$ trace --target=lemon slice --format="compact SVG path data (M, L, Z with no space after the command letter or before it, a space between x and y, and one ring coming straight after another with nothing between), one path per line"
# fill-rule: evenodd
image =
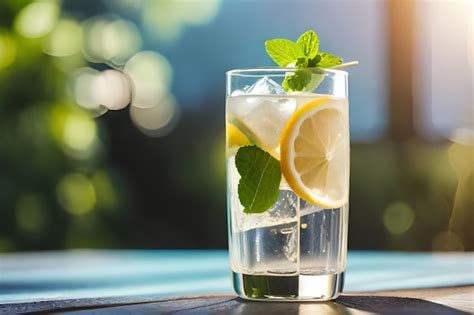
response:
M338 208L348 202L349 170L349 145L348 114L347 103L343 100L339 100L326 97L322 97L309 102L297 110L289 119L283 131L280 144L281 154L281 166L282 172L292 190L299 196L307 201L324 208Z

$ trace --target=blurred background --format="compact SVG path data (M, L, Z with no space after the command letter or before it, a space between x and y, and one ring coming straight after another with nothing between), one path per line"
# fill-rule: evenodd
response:
M360 66L350 69L351 153L351 179L349 248L420 251L474 250L474 0L417 1L379 0L316 1L160 0L1 0L0 5L0 252L76 248L227 248L224 140L225 71L236 68L274 65L264 50L264 40L279 37L294 39L310 27L318 32L323 50L339 54L346 61L359 60ZM136 88L132 99L130 81Z

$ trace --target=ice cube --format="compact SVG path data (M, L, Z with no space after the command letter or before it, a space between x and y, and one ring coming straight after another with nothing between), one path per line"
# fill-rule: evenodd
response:
M296 107L296 103L294 99L284 97L270 97L255 96L251 97L247 97L248 104L244 108L242 105L238 114L244 114L245 109L245 115L237 116L246 127L247 129L251 130L258 143L268 149L276 149L279 145L281 134L286 123L294 112Z
M260 79L251 86L245 88L244 90L246 94L259 95L286 95L286 91L276 82L268 77L269 76L264 76L264 77Z
M240 231L244 231L252 229L282 225L296 222L297 218L297 206L298 200L295 194L291 191L286 191L282 190L279 194L279 198L272 208L265 212L260 214L247 214L243 213L243 208L239 203L239 208L233 208L235 209L240 209L236 211L237 226Z
M227 109L228 113L235 117L240 118L245 117L251 113L258 106L258 102L254 101L252 98L246 97L232 97L227 100ZM236 91L237 92L242 90L233 91L232 95L233 96L243 95L241 94L233 95Z
M273 80L266 76L263 77L250 86L246 86L242 89L236 90L231 93L231 97L238 97L234 99L230 98L228 102L228 111L232 114L237 117L244 117L251 113L258 106L262 99L255 97L250 97L241 99L237 96L252 95L257 95L261 96L268 95L286 95L285 90L277 83Z

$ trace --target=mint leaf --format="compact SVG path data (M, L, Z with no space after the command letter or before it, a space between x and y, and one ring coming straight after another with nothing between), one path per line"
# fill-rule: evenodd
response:
M319 52L320 60L316 66L319 67L324 68L328 68L333 67L337 65L342 64L343 60L335 55L332 54L327 52L321 52L320 54Z
M301 91L312 92L320 85L324 78L324 75L319 73L313 73L310 69L306 69L302 68L304 69L299 69L293 74L286 76L282 84L282 86L286 91L290 92L297 91Z
M315 57L318 53L319 49L319 40L317 34L312 30L308 30L308 31L304 33L298 38L297 43L301 49L305 56L311 59Z
M320 60L321 60L321 56L319 54L317 55L313 58L308 61L308 67L316 67Z
M296 61L295 66L295 67L302 68L303 68L308 66L308 62L309 62L308 58L300 58Z
M268 153L254 145L239 148L235 158L236 167L241 177L238 187L239 200L244 208L244 213L251 214L264 212L273 206L278 199L279 191L279 187L281 179L281 171L279 161L274 158Z
M301 91L305 90L306 85L311 81L311 72L307 69L302 69L297 70L292 74L287 75L282 83L282 87L287 91L289 92L296 91Z
M282 67L285 67L291 63L296 61L300 58L304 58L305 56L301 49L299 45L289 40L285 39L273 39L265 42L265 47L268 54L275 63Z
M307 67L309 62L308 58L304 57L305 58L299 58L295 61L287 65L287 67L290 67L303 68Z

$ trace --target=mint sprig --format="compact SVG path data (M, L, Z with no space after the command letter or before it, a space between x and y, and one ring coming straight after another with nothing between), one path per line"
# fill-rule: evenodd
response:
M296 43L287 39L277 39L267 40L265 43L266 50L271 59L281 67L294 67L299 69L293 73L289 73L285 78L282 85L286 91L313 91L323 81L324 77L322 74L314 72L307 68L330 68L342 64L343 60L335 55L327 52L319 52L319 39L316 33L312 30L308 30L299 37Z
M268 153L259 148L257 145L240 147L235 158L236 167L241 177L239 182L238 189L239 200L244 208L244 213L251 214L264 212L271 208L278 199L281 174L280 163Z

